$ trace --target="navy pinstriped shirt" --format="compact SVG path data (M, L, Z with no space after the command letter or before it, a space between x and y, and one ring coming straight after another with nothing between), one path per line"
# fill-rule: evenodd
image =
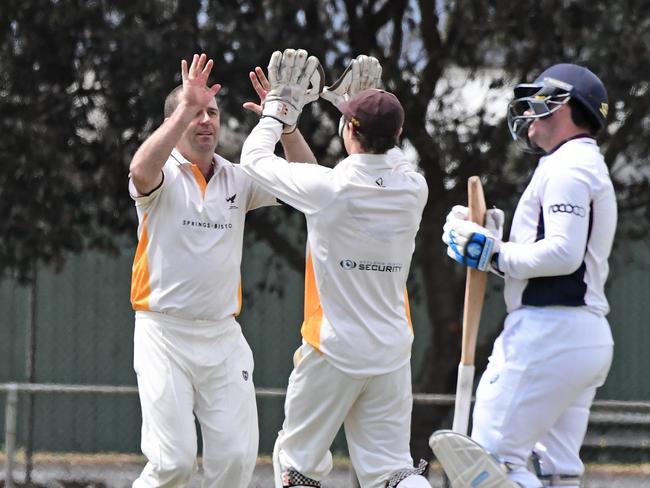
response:
M525 305L537 307L559 305L570 306L584 306L600 314L608 314L609 306L603 290L609 272L608 259L612 246L617 220L616 198L608 171L595 140L587 136L568 140L552 152L542 157L527 188L522 195L515 211L509 241L503 244L499 257L499 267L505 274L505 299L508 313Z

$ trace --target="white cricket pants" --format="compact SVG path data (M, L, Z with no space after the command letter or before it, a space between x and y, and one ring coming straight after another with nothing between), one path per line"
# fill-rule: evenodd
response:
M577 343L562 343L561 335L567 328L576 327L604 338L611 337L606 319L584 310L570 310L560 314L539 312L531 314L520 313L507 317L504 330L495 342L488 366L479 383L474 410L472 438L500 460L512 464L515 469L508 477L526 488L535 488L543 486L538 478L525 468L533 449L541 458L542 474L549 475L555 474L581 476L585 469L578 455L587 429L589 413L597 388L604 383L612 361L613 346L609 344L582 346ZM546 337L539 340L534 339L536 334ZM537 332L546 327L550 332ZM553 334L553 328L557 328L557 334Z
M304 475L320 481L332 470L332 458L329 448L343 423L351 460L362 488L383 488L390 475L399 470L413 467L409 444L412 406L411 376L409 363L397 370L388 374L364 378L354 378L333 367L323 355L306 343L295 354L294 369L290 375L285 406L285 419L275 444L282 471L290 467Z
M258 424L253 375L253 360L251 351L236 320L232 317L217 322L184 320L153 312L137 312L134 339L134 368L136 372L142 413L141 448L149 461L140 476L133 484L133 488L158 487L186 487L196 467L197 437L194 415L202 428L204 488L248 488L256 461L258 442Z

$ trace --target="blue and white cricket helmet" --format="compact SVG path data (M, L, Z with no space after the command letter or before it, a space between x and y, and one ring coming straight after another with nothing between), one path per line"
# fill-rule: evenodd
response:
M604 84L594 73L585 67L574 64L562 63L551 66L540 74L533 83L515 85L514 98L508 106L507 123L514 140L521 140L529 149L536 149L528 139L528 126L536 119L546 117L550 115L571 99L577 101L586 111L594 126L599 130L605 126L608 112L608 96Z

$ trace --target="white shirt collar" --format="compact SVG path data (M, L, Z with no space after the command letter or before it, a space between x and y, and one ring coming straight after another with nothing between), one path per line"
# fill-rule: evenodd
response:
M172 151L171 156L174 160L177 166L194 164L183 156L177 148L174 148ZM231 164L229 161L215 153L213 156L214 173L216 173L219 169L225 165Z

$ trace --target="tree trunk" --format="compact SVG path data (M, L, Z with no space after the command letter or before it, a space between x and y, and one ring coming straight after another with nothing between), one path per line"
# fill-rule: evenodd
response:
M414 383L414 390L429 393L454 393L456 381L456 372L460 354L462 297L464 285L462 267L456 266L446 255L446 248L440 237L442 233L441 225L448 210L446 201L435 201L435 196L426 207L421 226L419 248L425 299L428 306L428 315L431 333L423 365ZM451 428L453 407L416 406L414 408L411 446L416 459L420 457L426 459L430 458L430 449L428 445L428 437L436 428Z
M25 379L27 383L32 383L35 381L37 314L38 269L36 264L34 265L32 277L28 285L28 292L26 330L26 337L25 342L26 348ZM33 441L34 419L34 394L27 394L25 400L26 404L25 413L25 486L30 486L33 467Z

